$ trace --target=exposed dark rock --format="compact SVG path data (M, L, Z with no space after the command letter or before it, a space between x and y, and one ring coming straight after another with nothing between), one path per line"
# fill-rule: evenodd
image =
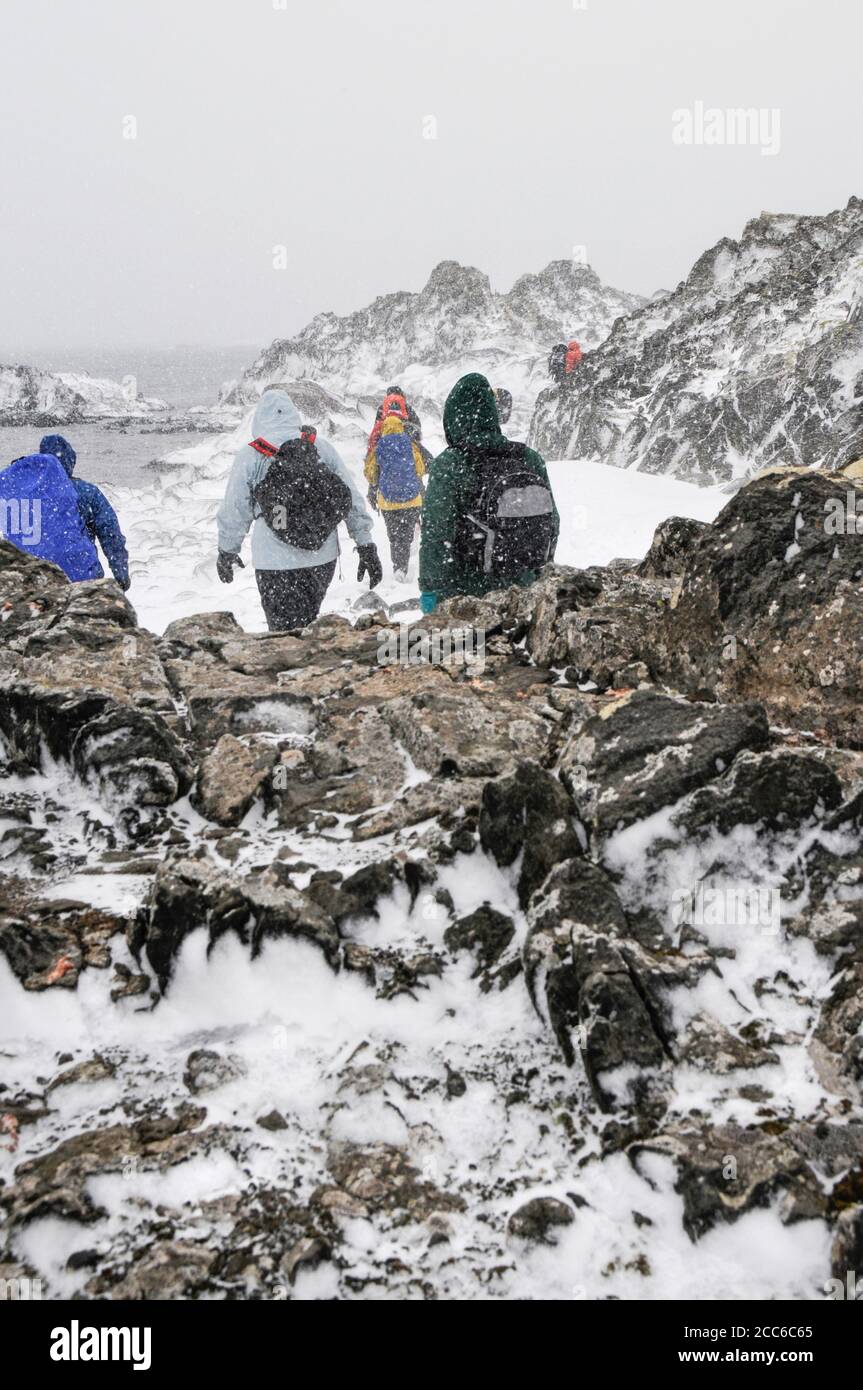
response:
M382 1143L361 1145L342 1143L331 1147L328 1165L336 1184L351 1197L361 1201L371 1210L382 1209L403 1211L411 1220L422 1220L434 1212L459 1211L464 1210L464 1200L456 1194L440 1191L430 1182L424 1181L400 1148Z
M402 743L418 767L436 777L494 777L509 771L517 762L526 757L541 761L549 743L550 729L545 720L524 702L497 697L466 687L457 691L406 698L400 697L386 703L381 711L396 738Z
M762 825L768 830L779 832L816 819L822 819L841 802L841 786L836 775L825 762L789 749L757 754L746 751L738 755L728 771L712 783L693 792L673 815L672 822L685 828L689 836L714 831L726 834L739 824Z
M208 1049L197 1049L188 1055L183 1080L188 1089L195 1095L215 1090L237 1079L243 1074L242 1069L234 1058L227 1057Z
M762 700L774 720L806 730L825 730L830 737L859 748L863 734L858 696L863 680L863 599L860 592L863 558L856 532L856 487L846 479L817 472L764 477L739 491L694 546L669 613L664 651L659 661L666 677L688 691L709 685L721 700ZM838 512L843 530L832 524ZM843 527L849 516L852 533Z
M746 1069L778 1064L779 1056L775 1051L766 1046L746 1041L708 1015L699 1014L690 1020L685 1032L676 1049L678 1061L708 1071L715 1075L722 1075L740 1069Z
M863 1290L863 1280L860 1276L860 1271L863 1266L863 1204L848 1208L841 1213L836 1224L831 1253L831 1275L845 1285L845 1297L853 1286L858 1301Z
M521 855L518 883L519 902L523 908L556 864L581 852L582 845L573 822L574 808L560 781L535 763L523 760L510 775L486 783L483 790L479 821L481 847L501 866L510 866Z
M331 1252L329 1244L319 1237L304 1237L291 1248L282 1261L282 1268L292 1285L295 1281L298 1273L303 1270L312 1270L330 1258Z
M601 1076L629 1063L642 1068L662 1067L669 1057L660 1022L661 1004L649 975L640 973L639 965L650 958L629 937L628 922L612 885L600 867L578 857L556 868L532 902L528 914L530 929L524 950L525 970L529 990L541 1016L547 1016L567 1062L571 1064L579 1047L598 1105L609 1110L615 1103L613 1092Z
M256 1122L259 1127L271 1132L276 1132L284 1130L288 1128L287 1122L282 1114L274 1108L273 1110L259 1117Z
M253 957L259 954L264 938L287 935L308 939L318 945L333 968L338 968L339 938L335 922L309 896L291 888L268 884L262 875L248 875L240 879L200 861L186 860L165 865L157 872L147 902L138 915L133 942L137 954L144 950L162 990L167 988L176 955L188 933L202 927L208 931L210 947L226 932L232 931L251 948Z
M121 1173L131 1165L161 1172L199 1153L205 1153L220 1133L216 1128L194 1132L201 1121L202 1112L180 1108L172 1120L167 1119L158 1137L148 1135L146 1128L133 1125L112 1125L72 1136L47 1152L22 1163L16 1168L13 1182L0 1189L0 1207L6 1212L8 1220L16 1226L47 1215L87 1224L104 1215L87 1192L89 1178L101 1173Z
M193 802L205 817L222 825L235 825L240 821L251 805L262 783L271 774L279 755L272 745L256 742L242 742L231 734L224 734L200 763Z
M657 526L649 550L635 571L642 578L658 580L671 580L682 574L694 546L706 528L706 524L689 518L671 517Z
M649 674L658 662L661 627L659 623L665 589L628 571L615 572L609 568L580 571L553 567L545 571L532 594L532 608L527 617L527 648L537 664L565 669L567 680L587 690L605 691L628 685L634 668L641 666Z
M27 990L42 990L50 987L75 988L82 968L106 968L110 959L108 944L111 937L125 930L126 919L79 902L61 899L42 899L33 895L32 888L23 881L0 876L0 951L6 958L13 972Z
M48 1092L67 1085L92 1083L112 1078L116 1070L115 1066L108 1060L99 1054L94 1054L91 1058L86 1059L62 1072L54 1077L47 1088Z
M511 917L499 912L486 903L474 912L460 919L447 928L444 933L444 941L451 952L469 951L475 956L477 963L475 975L494 968L514 937L515 927Z
M781 1197L781 1213L785 1222L829 1215L835 1209L831 1179L840 1176L859 1156L862 1133L859 1123L810 1126L768 1122L760 1127L742 1128L734 1124L707 1126L674 1125L648 1141L638 1141L629 1148L630 1159L638 1166L639 1155L646 1150L666 1154L676 1162L678 1173L676 1188L684 1201L684 1225L693 1241L711 1229L718 1220L732 1222L749 1210L769 1205L777 1196Z
M509 1218L508 1227L510 1234L525 1240L545 1244L557 1244L553 1234L556 1230L572 1224L575 1218L572 1208L566 1203L554 1198L543 1197L532 1199L514 1212Z
M650 815L720 775L743 749L763 749L769 737L765 712L759 705L721 706L694 703L650 691L634 691L575 726L561 759L561 775L582 813L602 837Z

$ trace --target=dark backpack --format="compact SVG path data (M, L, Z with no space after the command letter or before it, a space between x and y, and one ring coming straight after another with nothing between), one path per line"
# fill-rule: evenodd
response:
M315 432L303 426L302 437L285 441L277 450L264 439L252 441L252 448L272 460L265 476L251 491L259 514L276 537L285 543L303 550L317 551L348 514L354 504L350 489L322 460L315 446Z
M505 441L493 451L468 448L465 452L478 483L460 521L455 540L456 555L462 565L503 582L515 580L525 572L538 569L552 557L555 537L555 509L550 487L525 462L525 445L511 441Z
M566 375L567 344L558 344L552 350L549 356L548 363L548 368L549 374L555 382L561 383Z

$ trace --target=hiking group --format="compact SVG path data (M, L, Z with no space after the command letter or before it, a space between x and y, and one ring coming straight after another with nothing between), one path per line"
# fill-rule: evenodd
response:
M447 448L434 460L422 444L421 421L398 386L388 388L369 437L364 467L368 505L384 519L395 579L405 582L416 530L420 531L419 570L421 611L431 613L441 600L459 594L482 594L510 583L531 583L539 568L553 557L560 524L543 459L535 451L505 437L500 426L512 407L509 391L494 392L484 376L472 372L458 380L446 400L443 419ZM344 523L359 552L358 582L367 575L372 589L382 581L383 569L372 535L372 518L347 468L334 446L303 424L288 393L277 385L265 389L253 418L253 441L237 453L218 516L218 576L228 584L242 562L239 549L252 526L252 560L268 628L283 631L305 626L316 617L337 566L339 523Z
M414 539L419 531L419 606L428 614L443 600L458 594L481 594L512 583L528 583L555 553L559 521L543 458L533 450L504 436L502 428L512 412L512 394L472 372L456 382L445 403L443 424L447 447L435 459L423 444L421 421L398 385L387 389L369 436L363 471L368 490L365 498L335 446L304 423L288 392L278 384L264 389L253 415L251 440L236 453L218 515L217 577L228 584L244 563L239 552L251 527L251 558L268 630L287 631L305 627L318 616L339 559L338 529L343 523L359 555L357 582L367 578L372 589L382 582L383 568L373 536L373 511L383 518L395 580L406 582ZM46 435L36 453L16 459L0 473L0 506L5 537L24 551L57 564L73 582L104 577L96 546L98 540L114 578L125 591L130 585L128 552L117 516L99 487L74 477L77 453L62 435Z

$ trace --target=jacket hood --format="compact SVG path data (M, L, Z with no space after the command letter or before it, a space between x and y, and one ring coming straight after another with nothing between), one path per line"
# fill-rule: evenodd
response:
M67 473L71 477L75 469L77 458L76 451L61 434L45 435L40 442L39 455L49 455L59 460Z
M471 373L462 377L455 385L447 398L444 409L444 430L448 445L457 448L465 445L490 446L500 444L503 440L494 393L487 379L479 373Z
M252 423L253 438L262 437L275 446L282 444L286 439L299 437L302 421L299 412L288 394L279 390L266 391L261 398L255 410Z

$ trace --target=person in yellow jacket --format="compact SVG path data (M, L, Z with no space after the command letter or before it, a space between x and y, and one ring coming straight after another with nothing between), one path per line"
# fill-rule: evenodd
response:
M397 581L405 583L414 533L421 519L423 496L422 479L427 471L421 450L406 431L404 421L395 413L384 418L378 441L366 457L364 472L370 488L369 501L382 513L390 544L394 575Z

